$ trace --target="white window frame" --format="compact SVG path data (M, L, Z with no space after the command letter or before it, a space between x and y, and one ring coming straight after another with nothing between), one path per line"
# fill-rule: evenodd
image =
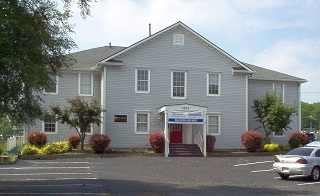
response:
M173 34L173 45L178 45L183 46L184 44L184 34Z
M150 132L150 111L135 111L135 122L134 120L135 124L135 134L149 134ZM147 132L138 132L137 127L138 122L137 119L138 114L142 114L147 115L147 123L146 121L147 125Z
M58 95L58 89L59 77L57 76L55 76L55 82L52 85L54 85L54 84L55 83L56 87L56 92L46 92L45 88L44 91L43 90L44 94Z
M207 114L207 134L210 135L219 135L221 134L220 131L221 126L220 115L218 114ZM218 133L210 133L209 130L209 125L210 127L209 121L209 117L218 117L218 124L211 124L217 126L218 126Z
M221 84L220 86L221 82L221 74L219 73L207 73L207 96L220 96L220 88ZM218 77L218 94L211 94L209 93L210 79L210 75L217 75Z
M273 91L277 93L279 96L279 94L276 90L276 85L281 85L282 91L282 97L281 95L283 104L285 101L285 92L284 94L285 90L285 84L282 82L274 82L273 85Z
M84 134L89 135L93 135L94 126L93 128L94 125L90 125L90 132L87 132ZM81 131L79 127L78 126L79 131Z
M42 121L42 131L47 134L57 134L58 132L58 121L52 123L50 124L55 124L55 132L51 132L45 131L45 125L48 123L46 121Z
M144 68L140 69L139 68L135 69L135 93L150 93L150 69L142 69ZM148 84L146 85L148 85L148 89L147 91L143 91L138 89L138 81L139 83L138 78L138 72L140 71L147 71L148 73L148 81L147 79Z
M174 99L186 99L187 95L187 71L183 71L176 70L172 71L171 72L171 98ZM174 96L173 89L174 89L173 82L173 73L175 72L184 73L184 97L178 97Z
M80 96L93 96L93 74L91 74L79 73L78 84L78 92ZM82 94L81 91L81 75L90 75L91 77L91 90L90 94Z
M276 135L274 131L273 133L273 137L277 138L278 137L285 137L284 130L282 135Z

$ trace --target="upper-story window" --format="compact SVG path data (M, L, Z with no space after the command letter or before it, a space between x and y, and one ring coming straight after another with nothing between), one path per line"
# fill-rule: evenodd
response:
M220 74L214 73L208 73L207 76L207 96L216 96L220 95Z
M86 96L92 96L93 94L93 74L79 74L79 95Z
M150 70L144 69L136 69L135 74L135 81L136 79L135 86L135 92L138 93L150 93Z
M171 74L171 82L172 80L171 89L171 97L177 99L185 99L187 94L186 92L187 76L187 72L185 71L172 71Z
M51 79L51 83L44 89L44 93L47 94L58 94L58 76L54 76L49 79Z
M282 99L284 103L284 83L279 82L275 82L274 84L273 82L273 91L277 93L280 98L282 98Z

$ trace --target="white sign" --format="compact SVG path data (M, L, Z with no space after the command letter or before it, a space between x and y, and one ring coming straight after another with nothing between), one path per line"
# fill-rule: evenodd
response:
M168 114L168 123L185 124L203 124L203 115L202 111L169 111Z

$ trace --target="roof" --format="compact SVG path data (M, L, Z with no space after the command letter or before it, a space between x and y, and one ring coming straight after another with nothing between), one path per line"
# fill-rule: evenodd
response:
M114 54L126 48L127 47L112 46L108 45L110 46L104 46L90 49L82 51L77 52L70 54L72 58L73 58L77 61L76 62L72 67L72 68L77 70L90 69L95 66L98 62L105 58Z
M270 80L283 81L302 82L302 83L307 82L307 80L293 76L279 72L264 68L246 63L244 63L244 64L255 72L250 79L263 80Z
M243 68L243 70L247 72L248 73L253 73L252 70L241 62L220 48L202 36L186 25L180 21L176 23L142 40L136 43L121 51L110 56L105 58L104 60L100 61L100 63L105 63L122 54L139 46L152 39L156 38L156 37L169 31L174 28L178 27L179 26L186 29L187 30L193 34L201 40L228 58L239 66Z

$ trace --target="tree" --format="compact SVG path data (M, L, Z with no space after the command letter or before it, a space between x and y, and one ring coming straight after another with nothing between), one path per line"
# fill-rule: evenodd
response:
M301 102L301 115L302 123L301 127L302 129L319 130L320 126L320 102L316 103L308 104L310 103Z
M84 142L86 134L90 129L93 124L100 126L101 120L101 112L103 111L101 107L96 100L92 100L90 104L82 98L78 96L79 97L69 98L67 102L70 104L70 107L66 107L62 110L59 105L54 105L50 106L51 110L49 116L57 120L61 120L62 123L66 123L68 125L72 128L75 128L80 137L81 145L81 149L84 150Z
M261 123L263 128L264 128L266 137L265 139L266 143L270 143L269 135L274 132L279 133L283 133L283 131L288 129L289 127L290 129L289 124L292 120L290 118L293 113L296 112L296 108L292 106L286 105L282 102L282 98L278 96L276 92L266 92L266 94L261 98L263 99L257 99L253 101L253 105L252 107L255 112L257 116L255 118L259 122Z
M57 8L57 3L51 0L13 0L7 1L1 0L0 3L0 97L0 116L8 115L10 119L14 120L18 123L31 123L42 114L41 99L39 95L47 87L51 84L51 77L59 74L60 68L69 68L72 63L72 59L65 54L76 46L75 42L67 35L72 32L72 27L67 23L70 16L70 11L66 10L61 13Z

